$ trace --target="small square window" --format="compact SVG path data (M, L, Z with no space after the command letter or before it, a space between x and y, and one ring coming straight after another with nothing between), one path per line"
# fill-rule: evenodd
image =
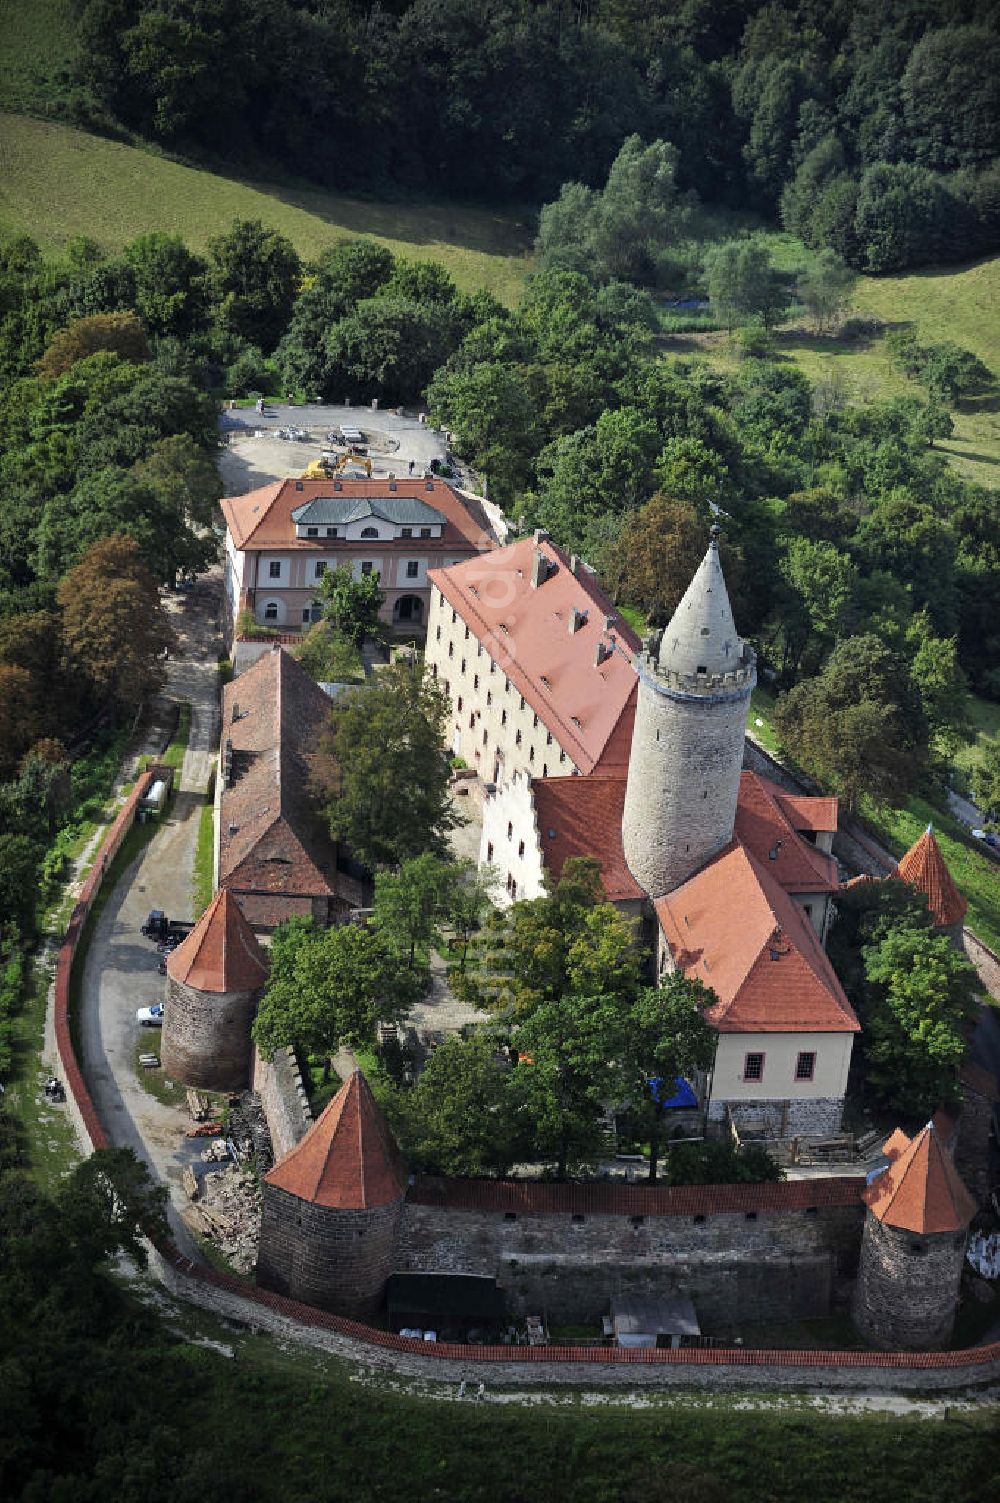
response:
M420 538L430 538L432 534L430 526L425 528L421 528L420 533Z
M339 528L332 526L326 528L326 536L329 538L335 538L339 537Z
M269 578L274 579L280 579L282 567L280 561L271 561L269 564Z
M419 563L416 561L408 561L406 567L406 577L409 579L417 579L419 572Z
M403 539L412 538L413 534L412 527L403 527L400 534Z
M795 1080L800 1081L811 1081L814 1077L816 1054L811 1051L798 1053L795 1074Z
M307 537L319 537L319 527L308 527L306 531Z
M374 570L374 565L372 561L363 561L361 564L361 572L362 576L370 576Z
M743 1080L748 1081L761 1081L763 1076L764 1060L764 1053L750 1052L745 1055Z

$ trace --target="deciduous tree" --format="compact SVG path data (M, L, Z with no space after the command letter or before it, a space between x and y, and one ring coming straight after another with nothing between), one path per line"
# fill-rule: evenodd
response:
M74 320L54 336L37 365L38 375L50 380L65 373L78 361L100 352L112 352L123 361L137 364L149 360L149 347L145 329L137 316L131 312L96 313Z
M63 614L63 638L69 661L85 678L95 695L107 698L120 709L134 707L164 682L163 658L173 639L152 575L142 561L137 544L129 537L113 536L92 544L76 567L69 571L59 586L57 598Z

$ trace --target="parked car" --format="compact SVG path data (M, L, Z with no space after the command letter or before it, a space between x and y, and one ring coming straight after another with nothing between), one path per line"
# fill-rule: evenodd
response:
M154 1003L136 1010L136 1020L142 1027L157 1027L162 1026L164 1014L164 1003Z

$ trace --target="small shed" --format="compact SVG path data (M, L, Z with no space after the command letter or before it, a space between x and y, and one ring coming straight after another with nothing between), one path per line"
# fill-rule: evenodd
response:
M444 1339L463 1339L474 1332L484 1335L500 1331L505 1323L505 1298L494 1277L474 1274L430 1273L393 1273L387 1281L386 1300L390 1329L397 1332L403 1328L433 1330Z
M700 1335L700 1327L692 1300L682 1293L661 1297L624 1296L613 1299L611 1310L611 1327L619 1347L632 1348L679 1347L682 1337Z

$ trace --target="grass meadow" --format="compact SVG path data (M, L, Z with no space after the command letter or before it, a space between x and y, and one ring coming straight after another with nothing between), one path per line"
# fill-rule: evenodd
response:
M212 237L229 229L234 218L255 218L287 235L308 260L342 239L367 234L401 256L438 261L465 292L485 287L510 306L519 299L530 263L533 229L528 218L497 210L430 201L370 201L300 184L251 183L227 177L59 123L15 114L0 115L0 228L32 235L47 253L56 253L74 236L87 235L112 252L139 234L156 229L179 234L194 248L202 251Z

